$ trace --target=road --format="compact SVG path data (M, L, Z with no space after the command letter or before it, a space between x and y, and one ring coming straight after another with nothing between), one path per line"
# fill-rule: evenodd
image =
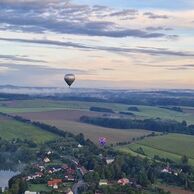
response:
M79 180L78 182L73 185L72 190L74 194L78 194L78 188L84 186L86 183L85 184L83 180Z

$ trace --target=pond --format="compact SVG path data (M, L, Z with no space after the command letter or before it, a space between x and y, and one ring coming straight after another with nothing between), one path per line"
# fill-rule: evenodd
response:
M15 172L7 170L6 171L0 170L0 187L4 189L6 187L8 187L8 183L9 179L18 174L19 174L19 172Z

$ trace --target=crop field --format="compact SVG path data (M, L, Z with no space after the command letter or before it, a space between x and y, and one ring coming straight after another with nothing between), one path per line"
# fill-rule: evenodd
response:
M107 139L107 144L121 142L126 141L130 141L133 139L131 138L136 138L141 136L150 134L151 132L149 131L136 129L124 130L119 129L115 129L100 127L83 123L75 122L76 121L58 120L40 120L40 122L47 123L47 124L55 126L62 130L72 132L70 133L76 134L83 133L85 137L90 139L91 140L96 143L98 143L99 136L100 137L106 137Z
M99 117L104 117L105 113L95 112L88 111L82 110L56 110L52 111L36 112L16 113L14 114L19 115L28 119L37 120L64 120L75 121L79 122L81 116ZM120 115L118 114L108 114L109 116L120 117ZM124 116L122 117L126 117L128 116ZM128 117L129 119L129 116Z
M185 135L177 134L169 134L167 135L162 136L150 137L145 139L129 145L123 146L118 147L117 149L126 153L131 153L131 151L136 152L139 147L143 148L144 152L147 156L153 158L155 154L163 158L168 158L175 161L180 162L181 156L186 155L189 159L190 164L194 165L194 154L193 150L194 142L194 136Z
M53 111L34 113L17 113L17 115L19 115L25 118L35 121L40 121L40 122L55 126L60 129L66 131L76 134L82 133L88 138L95 142L95 143L98 142L98 138L102 136L107 138L108 143L114 143L126 141L131 141L133 137L134 138L149 134L152 132L151 131L135 129L126 130L118 129L114 129L96 126L79 122L79 118L83 115L98 116L102 115L102 113L91 112L87 111L71 110L70 111L64 110L65 111L59 110L61 111Z
M179 121L186 120L189 124L194 123L194 111L188 111L191 107L184 107L184 112L178 112L157 107L149 106L135 106L140 110L132 113L136 115L135 117L131 116L118 114L118 112L123 111L127 111L130 106L128 105L116 103L87 102L75 101L67 101L45 100L35 99L33 100L4 101L0 101L0 112L5 112L11 114L18 115L32 120L39 121L56 126L60 129L71 132L75 134L82 133L88 138L96 142L99 136L105 136L109 141L109 143L113 143L125 141L130 141L133 137L137 137L149 134L149 131L141 130L126 130L112 129L100 127L82 123L79 122L79 118L84 115L88 116L101 117L105 115L105 113L93 112L89 110L91 106L94 106L112 109L116 113L112 114L108 113L110 117L115 118L135 118L139 119L144 118L154 118L159 117L165 119L173 119ZM171 158L177 158L177 153L179 158L180 153L172 152L170 153L176 155ZM150 146L145 143L141 146L148 146L144 149L151 149ZM152 149L156 149L157 153L159 152L157 147L152 147ZM179 141L182 141L182 138L179 138ZM165 145L166 141L161 144Z
M16 121L6 117L0 116L0 137L6 139L20 138L21 139L31 139L35 141L37 143L43 143L43 142L55 139L57 136L51 133L44 131L41 129L37 127L35 127L29 124L25 124L21 122Z
M39 112L51 111L58 110L78 110L89 111L90 106L94 106L111 109L117 113L121 111L128 111L129 105L122 104L116 103L111 103L93 102L71 101L66 101L46 100L35 99L33 100L29 100L7 101L1 101L0 104L0 112L13 113ZM135 105L139 110L139 112L135 111L132 113L135 114L137 118L155 118L159 117L163 119L172 119L181 122L184 120L188 122L188 124L194 124L194 109L190 107L184 107L183 110L185 112L178 112L158 107L150 106L145 106Z

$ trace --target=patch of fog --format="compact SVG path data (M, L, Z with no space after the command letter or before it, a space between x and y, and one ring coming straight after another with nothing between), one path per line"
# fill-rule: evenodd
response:
M9 85L7 86L0 86L0 93L15 94L24 94L31 95L50 96L69 96L73 95L75 96L94 97L102 97L105 90L101 89L79 88L71 88L63 87L65 88L59 87L25 87L13 86Z
M65 88L39 88L33 87L35 88L31 87L15 87L11 86L9 87L0 87L0 93L16 94L20 94L37 95L46 95L44 96L50 95L54 95L58 93L60 94L69 93L73 90L69 90Z

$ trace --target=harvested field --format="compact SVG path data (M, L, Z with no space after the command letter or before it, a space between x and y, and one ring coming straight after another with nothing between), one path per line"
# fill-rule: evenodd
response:
M97 143L99 137L103 136L107 138L108 143L114 143L126 141L130 141L134 138L150 134L152 132L151 131L135 129L124 130L120 129L114 129L102 127L100 127L79 122L80 115L81 116L85 115L92 116L101 116L105 113L99 113L86 111L66 110L61 110L59 111L53 111L34 113L24 113L16 114L26 118L35 121L40 121L40 122L55 126L62 130L71 132L75 134L83 133L86 137Z
M26 118L34 120L66 120L75 121L79 121L80 117L84 115L86 116L97 117L103 117L103 116L105 113L92 112L88 111L70 110L54 110L56 111L39 112L20 113L15 114Z

